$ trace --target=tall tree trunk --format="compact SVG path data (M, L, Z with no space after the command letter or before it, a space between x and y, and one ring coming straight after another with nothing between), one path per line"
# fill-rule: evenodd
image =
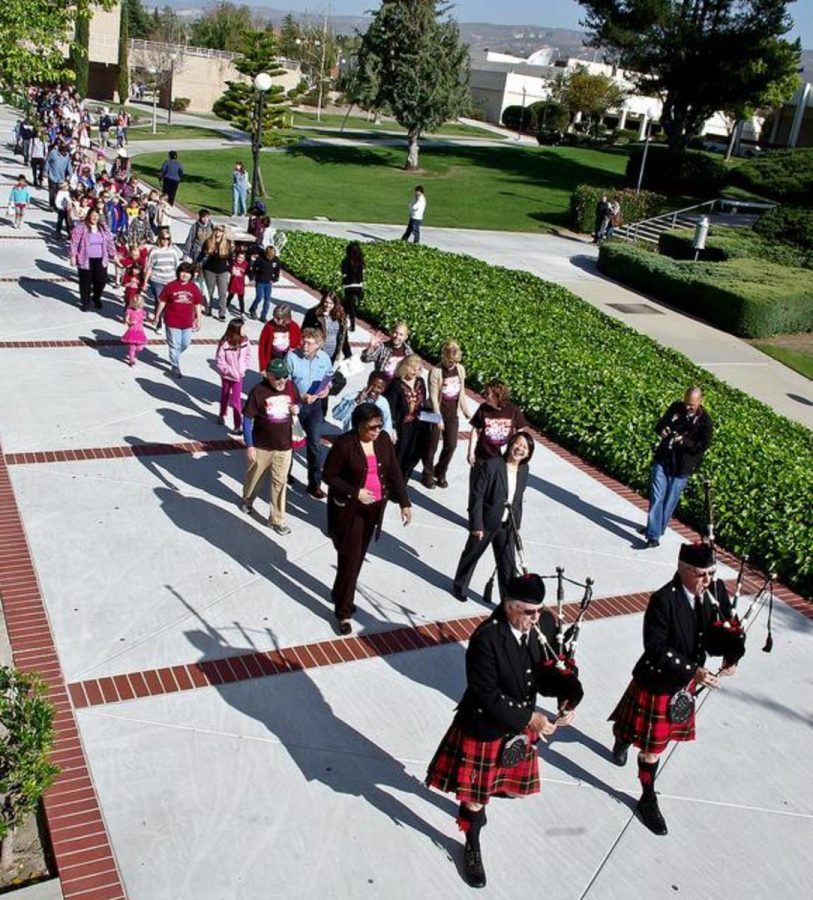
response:
M736 139L739 120L735 120L731 130L725 158L726 163L730 161L733 151Z
M419 156L419 147L420 129L410 129L408 133L408 149L407 158L405 166L405 170L415 170L418 168Z
M13 863L14 843L15 830L10 830L2 841L0 848L0 868L6 871L10 869Z

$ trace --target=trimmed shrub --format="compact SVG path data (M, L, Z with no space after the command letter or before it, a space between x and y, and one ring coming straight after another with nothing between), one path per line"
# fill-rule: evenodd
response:
M177 97L172 99L171 106L172 111L183 112L187 110L190 104L191 100L190 98L182 97Z
M746 161L731 171L731 183L759 195L790 204L809 205L813 194L813 148L799 148L784 150L770 151Z
M794 245L807 251L813 252L813 209L798 207L784 207L780 206L770 210L761 217L754 225L754 231L765 238Z
M656 215L663 209L666 199L663 195L642 191L638 193L629 189L618 190L584 185L579 185L570 197L571 225L575 231L583 233L592 233L595 226L595 209L602 195L606 194L610 200L617 200L621 206L622 223L630 223Z
M664 145L649 144L642 187L670 195L683 195L709 197L716 196L729 179L728 170L721 161L702 152L692 151L677 152ZM636 185L638 180L644 146L633 148L627 163L625 176L628 184Z
M808 270L791 268L763 260L741 257L718 262L679 261L642 248L615 243L602 246L599 257L599 269L611 277L736 335L749 338L766 337L780 333L813 331L813 273Z
M705 248L700 254L700 261L717 262L728 259L747 258L761 259L786 267L813 268L813 252L808 253L795 246L766 238L752 229L721 226L713 226L709 233ZM659 240L659 252L674 259L683 260L694 259L694 251L691 245L694 233L693 229L680 228L663 233Z
M517 131L521 130L526 133L533 134L543 128L553 130L564 131L569 123L569 115L566 109L559 104L548 101L538 101L524 107L517 105L508 106L502 113L502 124L512 130Z
M512 386L514 397L541 430L585 459L643 493L647 490L653 440L653 426L668 404L692 384L702 384L715 426L715 437L702 469L713 480L716 488L716 532L721 543L734 553L746 552L800 589L813 588L813 519L813 438L808 430L781 417L762 404L727 385L682 356L600 312L564 288L526 273L492 266L474 258L391 241L366 244L364 316L385 329L401 318L411 323L413 347L435 359L442 341L454 336L461 342L473 388L499 376ZM312 233L289 232L283 263L295 275L313 286L340 289L340 265L346 241ZM680 517L697 525L704 522L701 482L692 478L681 502Z

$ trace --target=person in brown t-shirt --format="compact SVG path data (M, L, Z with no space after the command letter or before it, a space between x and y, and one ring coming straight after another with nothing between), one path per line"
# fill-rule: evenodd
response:
M287 535L292 531L285 521L285 513L288 477L291 465L293 440L292 431L294 418L298 413L300 397L295 385L289 380L287 366L283 358L268 362L263 380L250 391L243 409L243 431L248 460L248 465L243 488L242 511L251 513L255 496L265 472L270 469L270 512L268 524L278 535Z
M495 380L486 385L483 394L484 400L470 420L471 429L468 452L468 463L474 468L488 459L501 455L514 433L529 427L522 411L510 402L511 389L502 382Z

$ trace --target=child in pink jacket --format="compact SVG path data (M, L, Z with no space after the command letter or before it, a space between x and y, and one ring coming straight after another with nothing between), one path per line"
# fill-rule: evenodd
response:
M249 364L250 350L250 343L244 332L244 319L234 318L229 323L225 332L218 345L215 358L216 367L221 377L221 389L219 423L224 425L227 408L232 407L234 422L234 427L230 433L241 434L242 418L241 414L242 398L242 382Z

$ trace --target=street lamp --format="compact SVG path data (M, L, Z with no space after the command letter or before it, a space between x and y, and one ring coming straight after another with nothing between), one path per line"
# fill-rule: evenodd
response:
M265 96L272 86L272 78L268 73L262 72L255 76L254 85L256 92L252 138L252 151L253 165L251 187L250 208L254 206L257 198L259 177L259 156L262 145L262 136L263 114Z
M148 71L152 78L153 107L152 114L152 134L157 134L157 79L158 69L155 67L150 67Z
M650 107L645 114L646 123L645 128L644 146L636 189L636 193L640 193L642 185L647 157L649 144L651 137L651 128L653 120L658 113L654 107Z

